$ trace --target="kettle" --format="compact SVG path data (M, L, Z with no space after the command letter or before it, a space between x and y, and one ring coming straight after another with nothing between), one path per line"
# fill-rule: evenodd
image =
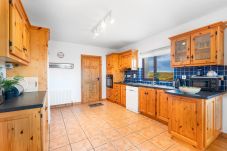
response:
M210 77L216 77L217 75L217 73L215 71L211 70L209 72L208 70L207 76Z
M4 103L4 98L3 89L0 88L0 104Z

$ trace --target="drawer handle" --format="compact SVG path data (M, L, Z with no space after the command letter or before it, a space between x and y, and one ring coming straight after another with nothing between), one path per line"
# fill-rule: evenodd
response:
M23 134L23 130L19 133L22 134Z
M33 136L32 135L30 139L33 140Z

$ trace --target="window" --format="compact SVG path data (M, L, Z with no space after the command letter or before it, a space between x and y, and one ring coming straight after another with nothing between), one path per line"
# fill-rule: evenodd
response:
M169 55L164 55L151 57L145 58L143 60L144 78L145 79L153 80L158 81L173 81L173 68L171 68L170 63L170 55L168 54Z

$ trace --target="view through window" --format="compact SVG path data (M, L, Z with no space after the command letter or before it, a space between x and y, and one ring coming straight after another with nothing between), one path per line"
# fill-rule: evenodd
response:
M144 79L146 79L158 81L173 81L173 68L171 68L170 63L170 56L169 54L167 55L163 55L159 56L149 57L143 59Z

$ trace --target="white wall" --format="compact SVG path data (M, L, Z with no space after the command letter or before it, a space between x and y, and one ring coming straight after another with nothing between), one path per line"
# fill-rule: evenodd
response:
M81 102L81 54L91 55L102 56L102 98L106 98L106 79L105 81L106 74L106 59L105 55L111 51L110 49L78 44L62 42L53 41L49 41L49 62L60 63L73 63L74 65L74 69L59 69L49 68L48 75L48 89L50 97L50 104L52 105L68 103L75 102ZM57 52L61 52L59 51L64 52L65 56L65 57L61 59L57 57Z
M227 6L226 8L219 10L218 10L215 12L208 14L207 15L197 19L191 21L176 27L162 32L154 35L138 42L124 47L119 50L132 49L137 49L141 52L143 53L147 51L149 51L170 45L169 37L185 32L210 24L220 21L227 21ZM227 96L226 94L223 100L223 132L227 133ZM225 63L227 66L227 28L225 31Z
M141 52L147 51L155 49L162 47L169 46L170 44L170 42L168 38L175 35L192 30L199 27L206 26L206 25L220 21L227 21L227 12L227 7L223 9L222 9L197 19L191 21L184 24L178 26L174 28L158 33L136 43L131 44L120 49L120 50L131 49L131 48L134 49L138 48Z

